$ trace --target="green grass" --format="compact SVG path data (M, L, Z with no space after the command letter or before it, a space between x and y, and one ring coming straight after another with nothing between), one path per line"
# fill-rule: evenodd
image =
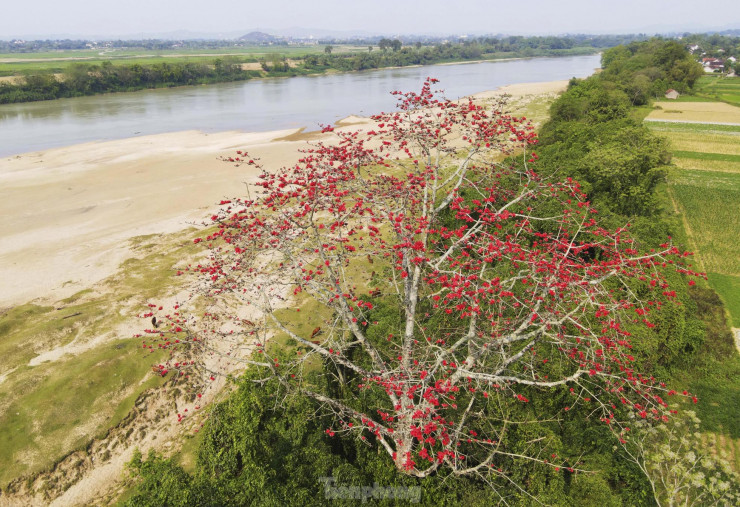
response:
M276 54L294 59L299 59L310 54L322 54L325 46L315 45L305 46L272 46L230 47L206 49L189 49L177 48L162 50L151 50L121 49L107 50L101 55L102 50L69 51L34 53L8 53L0 54L0 60L13 60L8 62L0 62L0 76L8 76L42 72L63 73L68 66L74 63L97 65L105 61L110 61L114 64L146 64L182 62L203 63L212 63L214 59L221 57L241 63L255 62L264 57L268 58ZM334 53L353 52L367 52L367 46L336 46Z
M698 404L694 404L687 400L680 401L681 408L695 410L702 423L701 427L705 441L714 442L716 447L710 450L714 453L727 453L736 471L740 472L740 455L736 452L740 437L740 419L737 414L740 403L740 356L735 347L733 337L727 325L725 307L715 292L707 288L694 287L689 292L697 308L697 314L703 323L705 330L705 345L688 361L684 367L675 369L672 375L671 385L677 390L688 390L698 397Z
M658 132L680 132L703 133L735 133L740 134L740 126L730 125L722 125L698 123L679 123L663 122L647 121L645 124L652 130Z
M124 405L131 407L135 398L151 381L142 386L139 382L148 375L151 359L143 357L139 340L130 338L105 345L59 362L43 364L37 367L23 367L7 379L2 386L5 396L15 398L6 407L0 419L0 462L5 463L0 472L0 485L5 486L9 480L23 474L39 471L72 450L83 447L94 436L120 421L122 414L117 409L122 395L127 394ZM152 378L156 385L164 380ZM158 360L162 353L154 353Z
M702 421L702 428L705 430L727 435L735 439L740 438L740 419L738 412L740 405L740 359L735 351L732 357L725 360L712 362L704 375L693 380L689 385L691 390L701 400L700 407L697 413Z
M702 100L713 100L725 102L733 105L740 106L740 77L729 78L718 75L702 76L695 85L695 97Z
M730 315L732 327L740 328L740 277L714 273L708 273L709 282L711 286L720 296L724 304Z
M703 160L731 162L740 164L740 155L725 154L717 153L708 153L689 151L673 151L673 155L676 157Z
M537 96L529 100L524 101L521 103L515 101L511 104L512 110L512 114L519 116L524 116L536 125L542 125L549 117L549 108L553 101L553 97L543 96Z
M736 173L740 172L740 165L735 162L730 162L718 160L702 160L698 159L673 157L672 163L676 166L682 169L726 173Z
M163 361L164 352L147 352L141 348L141 338L134 338L130 332L121 335L115 330L128 321L137 329L136 315L147 310L146 302L171 293L185 280L174 276L173 266L197 253L201 249L192 243L193 231L186 231L175 235L137 238L130 243L140 257L126 261L116 274L103 281L92 290L82 291L51 306L28 304L11 308L0 316L0 371L7 374L0 386L0 474L0 487L5 487L12 479L42 470L71 451L85 447L92 438L102 435L126 417L141 392L162 383L163 379L150 374L151 364ZM29 361L41 353L73 342L80 347L76 355L70 354L31 367ZM96 345L96 338L108 336ZM147 323L140 321L141 331Z
M52 348L66 345L74 339L86 340L98 332L101 318L105 315L105 310L90 301L74 305L53 307L28 304L12 308L0 318L0 363L5 371L27 363L36 356L39 347ZM115 319L116 324L121 320Z
M669 188L679 206L689 228L689 235L698 248L698 255L707 271L728 275L740 275L740 255L738 255L737 240L740 235L740 174L721 172L682 170L678 175L674 175Z
M676 99L667 99L673 102L678 102L676 103L683 102L717 102L717 98L701 96L694 95L682 94Z
M632 119L638 123L643 121L654 109L650 106L637 106L639 107L634 107L630 109L629 114Z

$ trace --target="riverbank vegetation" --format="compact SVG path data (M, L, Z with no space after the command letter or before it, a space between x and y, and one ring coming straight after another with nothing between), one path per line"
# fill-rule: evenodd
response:
M135 318L146 298L166 296L177 292L180 279L172 276L173 265L181 259L197 252L198 248L185 238L191 231L172 236L140 237L131 239L132 255L116 274L51 306L31 303L0 310L0 384L0 463L0 500L4 491L19 489L24 482L19 477L33 477L45 470L53 470L58 461L78 451L86 453L95 439L102 437L124 420L129 419L137 398L151 388L165 384L165 378L151 373L151 367L166 357L160 350L142 350L141 340L132 336L140 333L141 319ZM47 488L50 494L57 488L48 483ZM65 482L58 478L53 482Z
M339 71L351 71L452 62L546 56L566 56L592 54L622 41L623 37L604 36L596 38L577 37L535 37L479 38L456 43L412 44L404 46L399 39L382 39L366 46L333 44L322 46L293 47L289 46L225 47L222 55L213 58L214 47L207 50L180 47L144 54L131 49L109 48L93 52L77 49L64 53L13 52L0 55L0 76L16 76L0 82L0 104L42 100L154 88L237 81L263 77L283 77ZM49 49L42 45L35 49L42 51Z
M530 506L533 496L543 503L555 505L662 505L669 501L735 504L739 488L736 450L740 361L721 300L707 283L664 271L671 296L660 302L660 312L645 307L640 315L650 314L650 326L629 325L631 358L636 370L648 371L678 390L695 391L699 400L669 401L677 412L670 427L651 421L624 398L613 406L608 419L634 416L631 432L620 442L587 404L573 404L573 390L519 386L518 405L495 395L499 408L476 412L476 428L501 422L490 418L501 406L507 406L506 422L523 418L533 424L518 426L496 443L525 453L544 440L549 451L528 462L496 461L500 474L493 470L484 481L459 475L441 466L434 475L421 478L398 472L380 449L378 433L363 433L362 439L340 438L353 432L351 422L366 427L369 421L356 422L351 414L338 413L336 402L318 402L293 394L289 381L268 380L254 367L239 382L239 391L213 411L197 453L196 466L187 472L172 458L137 456L130 465L139 482L129 505L200 504L211 500L236 505L245 499L260 505L279 503L323 504L326 492L324 477L344 486L380 485L421 488L423 503L500 503ZM685 246L692 243L689 229L668 203L665 178L672 172L670 142L641 122L645 112L635 109L671 87L690 92L702 71L679 43L655 40L617 48L603 53L604 71L585 80L572 80L567 91L550 106L550 120L541 128L536 157L514 157L508 161L521 169L532 163L540 175L553 181L577 178L606 231L629 224L640 250L659 249L670 235ZM330 357L312 365L304 387L314 389L323 381L331 399L363 407L379 400L351 382L332 381L335 363ZM366 311L368 337L392 341L400 318L391 297L381 294L360 298L373 301ZM253 359L274 358L276 367L314 349L291 334ZM467 332L429 308L424 324L438 330L443 321L446 336ZM460 194L458 218L477 218L475 195ZM359 281L352 290L369 290L380 281L373 272L363 287ZM284 331L300 324L304 317L293 311ZM635 293L645 294L648 286L626 281ZM543 365L529 362L534 384ZM695 434L696 421L687 408L695 408L702 422ZM342 350L337 356L353 361L357 354ZM713 222L716 218L696 215L699 225ZM700 260L709 247L697 244ZM674 439L687 428L691 438ZM461 392L459 404L474 398ZM735 469L722 463L723 456L734 462ZM724 447L706 448L708 442L723 443ZM542 421L542 414L553 414L552 421ZM340 368L340 379L353 374ZM721 181L715 187L725 189L730 183ZM724 234L713 229L706 237ZM383 270L377 258L373 270ZM544 244L548 229L541 232Z

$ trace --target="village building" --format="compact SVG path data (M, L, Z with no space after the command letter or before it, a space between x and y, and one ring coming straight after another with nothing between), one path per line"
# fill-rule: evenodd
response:
M670 89L665 92L665 98L668 99L677 99L680 95L680 93L674 89Z
M724 65L724 60L716 58L702 58L702 64L704 68L705 72L713 72L717 71L721 72L724 71L725 66Z

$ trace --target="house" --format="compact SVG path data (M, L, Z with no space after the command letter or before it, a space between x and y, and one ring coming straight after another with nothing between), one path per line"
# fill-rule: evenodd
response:
M665 92L665 98L668 99L676 99L680 96L679 92L673 89L670 89Z
M705 72L711 72L720 71L720 72L724 71L724 60L716 58L702 58L702 64L704 67Z

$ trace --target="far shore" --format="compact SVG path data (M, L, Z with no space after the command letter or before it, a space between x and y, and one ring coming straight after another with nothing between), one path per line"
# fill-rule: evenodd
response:
M330 142L332 135L292 129L249 133L235 131L210 134L197 131L178 132L83 144L1 158L0 187L0 258L0 308L32 301L53 302L71 295L114 273L122 262L131 255L129 240L135 236L176 232L200 223L219 200L240 194L246 185L256 181L259 171L249 166L236 167L219 159L235 155L235 150L246 150L267 168L277 168L294 164L301 155L299 151L308 139ZM567 80L513 85L473 95L478 100L488 99L505 93L516 97L559 93L567 87ZM338 124L338 130L367 128L373 121L354 115Z

